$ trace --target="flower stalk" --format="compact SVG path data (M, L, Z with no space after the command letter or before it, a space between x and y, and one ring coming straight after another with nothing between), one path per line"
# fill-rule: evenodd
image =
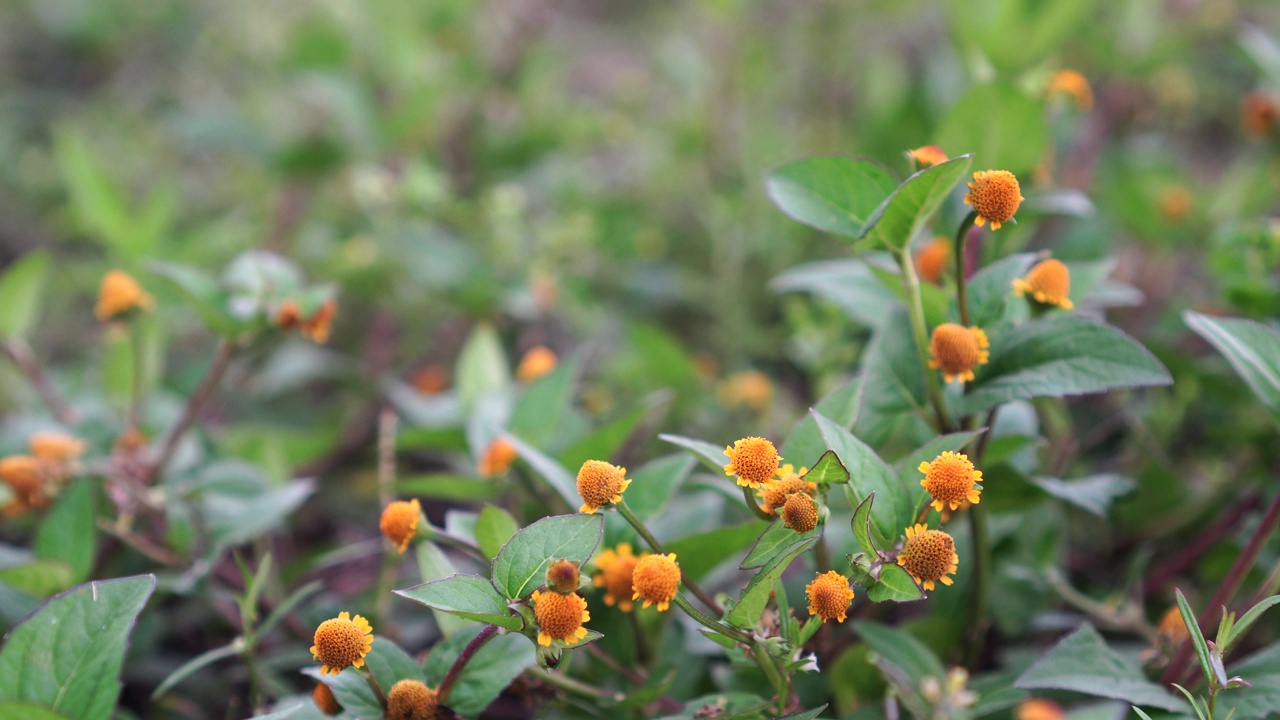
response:
M497 625L487 624L464 648L451 666L437 691L438 702L442 705L446 704L452 688L460 674L467 664L489 640L497 634L499 629Z
M970 326L970 315L967 300L967 281L965 263L965 247L968 235L973 226L978 214L976 210L972 210L965 217L960 224L955 237L955 245L954 249L957 290L957 302L961 324L966 327Z
M613 504L618 511L645 541L655 553L666 554L666 551L643 523L628 506L624 498L619 502ZM685 586L707 607L718 615L723 617L724 611L711 596L682 571L681 579ZM677 594L677 598L681 597Z
M951 425L946 412L937 375L928 371L928 356L929 340L924 313L920 282L908 247L904 247L897 258L908 299L910 319L918 357L925 381L927 394L934 411L939 433L950 433Z

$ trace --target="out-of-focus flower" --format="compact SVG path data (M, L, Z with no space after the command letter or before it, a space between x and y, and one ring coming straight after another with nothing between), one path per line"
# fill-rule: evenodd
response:
M1017 296L1029 295L1037 302L1048 305L1055 305L1064 309L1071 309L1075 306L1069 297L1070 287L1070 273L1066 264L1050 257L1038 263L1029 270L1025 278L1016 279L1011 283Z
M935 145L926 145L907 152L907 157L915 163L918 167L923 168L939 164L945 162L949 159L946 153L939 147Z
M1089 109L1093 106L1094 98L1089 82L1079 71L1065 69L1055 73L1050 79L1046 87L1046 94L1050 96L1059 95L1071 98L1080 109L1085 110Z
M593 579L593 585L605 589L604 603L609 606L617 605L621 611L630 612L633 606L633 575L640 558L632 554L632 547L626 543L621 543L615 549L607 549L597 555L594 562L599 572Z
M398 552L403 554L416 535L418 526L421 516L420 502L416 498L409 501L396 501L389 504L383 511L380 521L380 528L385 537L396 545Z
M647 554L640 558L633 572L633 589L632 600L642 600L645 608L656 603L658 611L666 611L678 591L681 575L675 553L666 555L656 554Z
M517 458L517 451L508 441L502 438L497 438L491 442L478 463L477 470L478 474L485 477L494 477L508 471L512 463Z
M526 352L522 358L516 370L517 379L525 383L529 383L552 372L557 365L558 359L554 351L544 346L537 346Z
M99 320L104 321L125 317L135 312L151 310L155 301L138 283L133 277L119 270L110 270L103 278L95 311L95 315Z
M928 243L914 255L918 275L929 283L940 284L947 264L951 257L951 241L944 237L937 237Z

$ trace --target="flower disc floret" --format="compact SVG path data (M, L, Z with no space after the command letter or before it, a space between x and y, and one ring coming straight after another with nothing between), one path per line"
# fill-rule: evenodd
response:
M579 562L567 560L559 560L550 564L546 572L546 582L549 588L561 594L568 594L576 591L580 583Z
M1010 172L1002 170L988 170L974 173L974 181L967 183L970 192L964 197L964 203L972 205L977 215L974 224L981 226L990 221L992 230L998 230L1002 224L1010 221L1016 213L1023 199L1017 178Z
M814 500L805 493L796 493L787 497L783 506L779 512L786 527L798 533L807 533L816 527L818 519L818 509Z
M1069 297L1070 287L1070 275L1068 267L1059 260L1049 258L1038 263L1030 269L1025 278L1015 279L1012 284L1017 296L1029 295L1036 301L1043 304L1059 306L1064 309L1071 309L1075 306Z
M809 614L821 618L822 623L833 619L842 623L854 597L854 591L850 588L849 579L833 570L817 575L812 583L806 586Z
M785 503L788 496L797 492L812 496L816 491L816 484L802 479L808 470L802 467L798 473L791 464L783 464L778 472L779 479L769 481L757 490L757 495L761 498L763 511L770 514L776 513Z
M606 549L596 557L595 563L599 571L593 578L593 585L605 589L604 603L609 606L617 605L623 612L630 612L633 607L633 573L640 559L632 553L632 547L626 543L620 543L616 550Z
M535 617L539 628L538 643L543 646L550 646L553 640L561 640L567 645L573 645L587 636L587 629L582 625L590 619L586 599L575 593L565 594L535 591L532 596Z
M389 504L383 511L380 521L380 528L385 537L396 545L398 552L403 554L416 535L418 526L421 516L421 508L418 499L407 501L396 501Z
M945 508L954 511L964 502L978 504L980 499L982 472L977 470L965 454L945 451L930 462L922 462L917 469L925 475L920 483L933 498L932 506L941 512Z
M931 358L928 363L930 368L942 370L944 378L948 383L957 378L963 381L972 381L974 377L973 369L978 365L987 363L989 359L989 341L984 331L975 327L966 327L953 323L944 323L934 329L930 343Z
M748 437L736 441L732 447L726 446L724 453L731 460L724 467L727 476L737 476L737 484L744 487L757 488L773 478L778 471L781 458L772 442L762 437Z
M906 529L906 542L896 562L911 574L924 590L933 591L936 581L950 586L954 582L950 576L956 572L959 558L956 552L953 538L946 532L928 529L923 523Z
M681 578L681 573L674 553L665 555L651 554L641 557L633 571L633 589L632 600L642 600L645 608L656 604L658 611L666 611L678 590Z
M581 467L577 476L577 489L583 500L583 505L579 508L579 512L593 513L608 504L622 502L621 495L632 481L625 479L626 469L598 460L588 460Z
M438 702L436 692L418 680L404 679L395 683L387 694L387 720L435 720L437 716Z
M363 616L357 615L352 619L349 613L344 611L339 614L337 618L326 620L319 625L314 635L314 643L310 650L314 658L322 663L321 674L336 674L348 667L364 667L364 657L368 654L374 640L370 624Z

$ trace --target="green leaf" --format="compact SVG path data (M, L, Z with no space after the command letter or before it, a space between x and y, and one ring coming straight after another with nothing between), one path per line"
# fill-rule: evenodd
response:
M1061 640L1015 681L1015 687L1028 690L1041 689L1065 690L1123 701L1133 704L1177 712L1186 712L1185 703L1168 693L1160 686L1145 679L1141 668L1109 648L1094 628L1087 623Z
M1012 286L1013 281L1024 276L1037 257L1035 253L1022 253L1005 257L979 270L967 283L967 302L970 313L970 325L982 328L990 337L995 338L1001 333L996 330L1001 323L1011 319L1012 308L1022 307L1025 313L1026 299L1015 296ZM951 317L958 318L958 308L953 301ZM1079 285L1073 281L1073 286Z
M74 572L68 563L58 560L39 560L0 569L0 582L32 596L44 598L67 589L74 584Z
M519 634L496 635L484 644L466 665L452 689L446 704L459 715L470 718L478 717L491 702L526 669L535 664L535 648L527 639ZM479 632L463 633L437 644L428 655L423 666L428 684L437 687L469 641Z
M827 450L803 477L807 481L819 484L840 483L847 483L851 477L849 470L843 465L833 451Z
M237 642L222 645L202 653L183 664L172 672L156 687L151 696L152 700L161 697L178 684L196 672L220 660L240 655L243 650L242 644L238 639Z
M476 326L460 352L455 369L456 386L464 406L472 408L481 396L504 389L510 382L508 363L497 332L491 324L483 323Z
M381 718L384 711L368 682L357 669L349 668L333 675L322 675L319 667L303 667L302 673L328 686L347 715L356 718ZM384 687L384 692L390 689ZM375 646L377 641L375 636Z
M255 716L249 720L285 720L304 708L305 704L300 703L295 705L263 715Z
M492 574L494 585L511 600L524 598L545 582L545 572L550 563L557 560L572 560L584 566L591 558L603 535L603 514L596 513L555 516L544 518L521 530L504 545L494 560Z
M655 408L645 407L633 411L617 419L598 428L575 442L559 454L559 461L568 468L580 467L586 460L612 457L636 428Z
M431 474L404 478L395 482L398 494L457 501L480 501L489 500L500 494L502 489L498 483L481 481L469 476L446 474Z
M511 514L500 508L486 504L480 513L475 525L475 537L481 551L485 556L491 559L495 557L504 544L519 530L519 524Z
M244 327L244 323L226 312L227 294L215 279L196 267L160 261L149 261L146 268L159 277L184 301L191 306L210 329L224 336L233 336Z
M1280 595L1274 595L1261 601L1248 610L1232 627L1226 637L1218 637L1218 642L1221 654L1225 656L1229 651L1235 642L1245 634L1250 626L1258 620L1264 612L1280 602Z
M522 439L513 435L506 434L502 437L507 440L525 462L571 507L581 506L581 498L577 491L576 476L550 456L545 454Z
M800 540L789 546L770 561L749 581L740 598L726 615L725 620L731 625L741 628L751 628L757 624L766 605L776 582L794 559L817 543L819 538L815 536Z
M705 532L687 536L665 544L666 551L677 555L682 573L697 582L712 570L755 541L760 533L759 521L749 521L738 525L718 527Z
M897 296L858 258L811 262L790 268L772 279L770 286L776 292L807 292L832 303L857 323L870 327L881 327L893 308L901 304Z
M509 431L523 438L531 444L540 447L545 447L551 442L561 425L563 419L570 410L573 394L573 380L576 374L575 364L570 359L559 363L552 372L534 381L515 401L508 427Z
M936 144L948 151L966 150L971 152L974 161L980 169L1002 169L1017 173L1029 172L1039 162L1049 136L1042 103L1027 96L1011 84L994 83L970 87L943 117L937 131Z
M797 468L804 467L809 458L818 458L829 450L811 413L806 413L796 421L781 449L783 458L790 458L790 462ZM862 400L864 384L856 377L829 392L813 409L844 427L851 427L857 419Z
M870 525L871 510L874 504L875 492L873 491L857 505L851 519L852 531L862 551L873 559L880 559L880 554L872 537Z
M45 287L51 260L48 251L33 251L12 263L0 278L0 336L23 337L28 333L38 314L42 294Z
M867 350L862 384L864 406L875 414L889 416L912 412L923 411L927 404L924 372L911 333L903 330L910 327L910 321L906 308L896 308L880 330L876 332Z
M1059 397L1134 387L1165 385L1172 383L1170 375L1155 357L1140 344L1116 328L1074 315L1056 315L1043 319L1024 323L995 340L990 350L990 363L978 368L977 376L960 404L963 414L973 414L1013 400L1041 397Z
M880 576L877 582L867 589L867 598L874 602L909 602L924 599L925 595L920 587L906 570L897 564L885 562L880 565Z
M969 170L973 155L965 154L923 169L908 177L876 210L869 226L864 226L863 235L883 247L897 251L901 250L912 241L945 200L957 183Z
M1099 517L1105 517L1110 505L1118 498L1128 494L1136 489L1137 485L1131 478L1113 474L1100 474L1077 479L1064 481L1056 478L1042 477L1031 478L1030 482L1051 495L1081 508L1090 513Z
M875 163L841 156L809 158L787 164L770 173L766 179L766 190L773 202L789 217L818 229L851 238L861 237L865 232L865 224L884 199L896 189L897 183L890 173Z
M445 579L457 574L454 566L435 543L423 540L416 544L416 557L421 579L424 583ZM447 638L472 625L468 620L446 612L432 612L442 635Z
M933 677L941 681L945 676L945 669L942 663L932 651L914 636L907 632L869 621L862 621L854 626L855 631L872 650L908 674L917 688L924 677Z
M913 510L907 489L898 476L872 449L861 442L847 430L821 415L815 413L814 417L827 444L845 464L854 479L846 486L855 507L872 493L876 493L877 501L871 509L871 523L878 545L888 547L910 520Z
M303 275L294 262L276 253L255 249L240 253L227 264L220 277L220 283L227 294L226 308L229 315L238 322L261 321L270 316L284 300L291 299L303 287Z
M422 681L424 677L422 669L406 652L385 636L376 637L365 660L366 666L384 690L388 690L401 680L410 679Z
M780 518L769 524L761 534L739 567L744 570L762 567L798 540L818 536L821 532L821 528L816 528L806 533L800 534L785 526Z
M63 181L66 185L73 217L80 230L100 241L111 250L117 258L127 261L144 255L148 248L130 248L130 238L133 224L123 190L92 152L83 132L69 125L56 128L53 134L53 147L55 159Z
M681 712L663 716L658 720L697 720L697 713L705 708L712 708L720 713L713 716L724 720L752 720L763 719L765 711L773 704L754 694L741 691L731 691L701 696L688 701Z
M628 476L632 481L625 493L627 503L631 510L643 521L648 520L653 517L662 509L693 470L695 464L694 459L682 453L677 453L650 461Z
M1275 417L1280 418L1280 333L1272 328L1250 320L1227 318L1215 318L1192 312L1186 312L1183 319L1189 327L1217 349L1245 381L1258 399Z
M523 620L509 609L506 601L485 578L473 575L454 575L444 579L428 582L403 590L395 590L396 594L419 603L435 610L475 621L494 624L510 630L520 630L523 626Z
M62 492L56 503L39 525L34 542L34 550L36 557L42 560L53 560L65 562L71 571L70 579L72 584L81 582L89 577L96 549L95 496L93 485L87 480L81 479L73 482Z
M29 701L73 718L107 718L112 714L121 686L119 678L129 637L137 617L155 588L155 576L145 575L83 584L52 598L10 631L0 652L0 700Z
M700 440L678 435L664 433L657 436L662 440L685 449L702 462L706 467L719 474L723 474L728 460L723 447Z
M0 720L72 720L66 715L56 713L44 707L26 702L10 701L0 701Z
M204 469L198 481L201 506L210 536L221 545L235 545L252 540L279 527L287 517L314 492L314 483L308 479L295 480L282 486L272 486L262 475L260 468L244 461L234 460L223 460L210 465Z
M819 707L814 709L779 717L778 720L814 720L827 708L827 704L824 704Z
M1213 686L1215 677L1211 663L1209 648L1198 624L1197 618L1180 589L1175 588L1175 595L1180 614L1189 633L1191 641L1204 676L1205 682Z

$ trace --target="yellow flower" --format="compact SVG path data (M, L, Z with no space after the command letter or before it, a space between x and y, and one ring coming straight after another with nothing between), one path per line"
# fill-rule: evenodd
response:
M492 477L506 473L517 456L517 451L505 438L497 438L490 443L477 465L477 473L485 477Z
M950 585L954 582L948 575L954 574L958 567L958 559L953 538L948 534L939 530L930 530L922 523L906 529L906 542L897 559L897 564L905 568L926 591L934 590L935 582L941 582L945 585Z
M784 521L785 526L798 533L807 533L816 527L818 519L818 509L816 503L809 495L802 493L794 493L788 497L779 512Z
M342 708L329 687L322 683L317 683L312 694L313 700L319 710L325 715L334 716L342 712Z
M622 501L621 493L627 489L631 481L625 479L626 469L598 460L587 460L581 467L577 476L577 489L584 502L578 511L591 514L608 504Z
M1046 94L1050 96L1060 94L1071 98L1081 110L1086 110L1092 107L1094 100L1093 94L1088 80L1079 72L1071 69L1065 69L1055 73L1050 79L1046 87Z
M45 465L35 457L23 455L0 458L0 479L12 488L15 502L11 510L18 511L31 507L42 507L48 505L48 476Z
M55 432L39 432L31 435L28 442L31 453L38 459L63 464L72 462L84 453L86 445L84 441L67 434Z
M1023 702L1015 709L1014 716L1015 720L1065 720L1066 714L1063 708L1056 703L1046 699L1032 699Z
M438 704L437 693L419 680L405 679L395 683L387 694L387 703L386 720L436 720Z
M403 554L416 535L418 525L421 515L421 508L418 500L414 499L410 501L396 501L389 504L383 511L380 521L380 528L385 537L396 545L398 552Z
M765 513L774 514L784 505L788 496L795 493L802 493L811 496L816 492L816 484L802 480L808 469L802 467L797 474L792 464L787 463L781 466L778 472L779 479L766 482L762 487L757 490L757 494L762 500L762 509Z
M962 381L972 381L974 377L973 368L980 364L986 364L989 359L989 342L984 331L975 327L969 328L953 323L945 323L936 327L932 334L930 345L931 357L928 363L930 368L941 369L945 380L950 382L958 377Z
M926 145L907 152L907 157L917 165L922 168L933 166L947 161L949 156L939 147L935 145Z
M952 242L946 237L937 237L924 246L914 257L917 271L920 277L929 282L935 284L940 283L947 264L951 257Z
M932 506L941 512L946 507L954 511L964 502L978 505L980 498L981 486L977 484L982 478L982 472L977 470L965 454L946 451L936 457L932 462L922 462L917 469L926 476L919 482L933 498Z
M605 588L604 603L609 606L617 605L623 612L631 612L633 605L633 575L639 558L632 554L632 547L626 543L620 543L616 550L606 549L595 558L595 564L600 572L593 577L593 586Z
M633 572L633 589L632 600L643 600L643 607L647 607L656 603L658 611L666 611L677 592L681 578L681 573L674 553L666 555L656 554L647 554L640 558Z
M576 591L580 583L579 562L564 560L558 560L550 564L546 572L546 581L548 586L555 591L562 594L568 594Z
M348 667L363 667L365 657L368 653L374 640L371 627L366 619L359 615L351 619L350 614L344 611L336 618L327 620L321 623L315 632L313 645L310 650L314 658L322 663L321 674L336 674Z
M104 321L118 318L139 310L145 311L151 309L154 303L153 298L129 275L119 270L111 270L103 278L95 311L95 315L99 320Z
M532 596L535 617L540 631L537 637L538 645L550 646L553 640L561 640L567 645L572 645L585 638L588 633L583 624L590 620L586 599L575 593L564 595L554 592L543 593L536 590Z
M974 224L981 226L990 221L992 230L998 230L1002 224L1010 221L1025 198L1022 197L1017 179L1012 173L1002 170L990 170L974 172L974 180L967 184L970 191L964 198L964 203L972 205L977 214Z
M529 383L552 372L556 367L558 360L557 355L550 349L544 346L537 346L526 352L519 363L516 373L517 379L525 383Z
M1068 267L1059 260L1049 258L1038 263L1029 270L1025 278L1015 279L1012 284L1017 296L1029 295L1037 302L1049 305L1056 305L1064 309L1071 309L1075 306L1069 297L1070 285L1070 275Z
M738 476L737 484L744 487L757 488L774 477L779 470L780 458L775 447L769 440L758 437L748 437L736 441L732 447L726 446L724 453L731 460L724 467L727 476Z
M806 594L808 598L808 611L811 615L819 617L823 623L833 619L841 623L846 619L846 614L854 597L854 592L850 587L848 578L834 571L829 571L823 574L817 574L813 582L806 586Z

